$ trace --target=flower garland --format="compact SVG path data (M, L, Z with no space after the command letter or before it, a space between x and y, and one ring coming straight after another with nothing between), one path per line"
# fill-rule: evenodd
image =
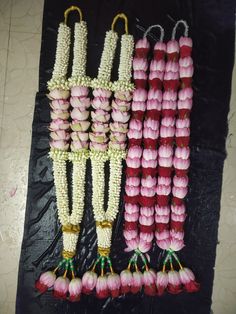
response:
M83 290L84 294L89 294L95 289L97 298L105 298L109 296L115 297L119 295L120 283L120 276L114 272L111 260L109 256L111 246L112 226L119 210L119 202L122 171L122 160L126 157L125 145L129 116L129 111L131 96L132 84L130 84L133 47L133 37L128 34L122 35L120 60L118 81L112 84L110 80L112 67L118 35L114 32L114 24L118 18L124 18L127 24L127 17L123 14L118 14L113 21L112 28L106 35L104 46L97 78L93 80L91 85L94 89L93 93L94 97L93 102L93 106L95 110L92 114L92 119L93 123L90 138L91 142L90 147L91 151L90 154L92 169L92 189L93 187L92 202L94 215L96 222L96 227L98 243L98 257L91 271L87 271L82 278ZM107 210L104 209L105 179L104 169L106 160L109 160L110 171ZM110 104L109 99L113 90L115 93L115 98L112 103L112 122L110 122ZM100 276L97 276L95 271L100 265ZM105 274L107 267L110 271L110 274ZM110 135L109 140L107 135L110 130Z
M89 81L85 74L86 70L87 38L87 28L86 24L82 19L82 14L79 8L71 6L65 13L65 24L60 24L58 33L58 37L56 59L52 79L48 84L50 92L49 96L52 100L51 104L52 110L51 115L52 121L50 125L51 147L50 156L53 161L53 171L58 211L58 216L59 220L62 225L63 239L63 250L62 254L63 258L55 269L42 274L36 283L36 287L39 291L44 292L49 288L53 287L54 296L65 299L69 293L69 301L79 301L82 288L81 279L75 277L73 258L75 254L84 208L85 184L86 161L89 156L88 145L88 135L87 131L90 125L88 120L89 114L87 110L90 105L90 99L87 97L88 91L87 85ZM75 24L75 39L72 77L67 84L66 79L69 58L70 42L70 29L66 24L67 16L72 10L77 10L80 14L81 22ZM73 163L72 185L72 210L70 215L67 176L67 162L69 160ZM68 86L71 86L71 95L70 102L73 109L71 113L72 123L68 122L69 114L68 109L70 103L66 100L69 96ZM56 274L61 272L63 269L65 274L56 278ZM73 132L69 133L70 125ZM67 277L70 270L71 276ZM71 144L68 143L71 136ZM72 152L68 152L70 146Z
M182 266L175 252L181 250L184 246L184 236L183 227L186 215L184 202L183 200L187 193L188 178L187 173L190 163L189 157L190 151L188 146L189 142L190 130L189 128L190 124L189 116L192 105L192 90L191 85L193 70L191 55L192 41L188 36L188 28L187 23L181 20L176 25L173 31L172 40L167 43L167 49L168 61L166 65L166 72L164 80L165 89L167 89L166 94L170 92L171 98L167 108L163 100L163 116L162 121L168 119L169 129L164 128L166 135L170 135L168 141L164 141L165 147L160 146L159 151L159 157L162 153L169 156L170 160L166 173L170 174L171 170L170 166L172 161L174 168L174 173L172 191L171 212L170 231L167 230L167 222L169 222L169 208L162 208L163 213L165 212L166 216L165 225L161 227L161 232L156 233L157 242L160 247L167 251L162 271L158 272L156 282L159 295L162 295L166 288L171 294L176 294L182 291L182 285L188 293L198 291L199 285L195 280L195 276L191 270ZM182 22L185 27L185 36L180 38L179 43L174 39L177 27ZM181 87L178 93L177 112L177 116L176 123L174 118L176 110L177 89L179 85L178 79L179 75L181 80ZM179 271L174 270L173 260L175 260L180 268ZM170 145L173 141L174 138L176 146L173 159L173 149ZM166 273L166 267L169 262L170 270ZM170 183L170 176L165 179ZM179 49L180 51L180 58L178 61ZM171 186L168 183L168 192ZM172 129L175 124L177 129ZM161 204L158 204L158 209L160 209Z

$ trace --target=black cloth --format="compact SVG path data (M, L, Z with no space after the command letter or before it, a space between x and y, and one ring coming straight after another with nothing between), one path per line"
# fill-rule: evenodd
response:
M29 171L28 193L23 242L19 268L18 287L16 305L16 314L51 314L78 313L82 314L109 313L116 314L120 313L199 314L209 314L210 312L219 219L223 164L226 156L225 143L228 129L227 118L231 89L231 79L234 60L234 1L190 0L139 0L96 0L90 1L46 0L44 10L39 81L39 91L36 96L35 109L32 130L32 141ZM92 77L96 76L103 45L105 32L110 28L113 17L120 11L128 15L130 31L138 40L150 25L160 23L165 29L165 40L170 39L173 26L177 20L184 19L189 23L191 35L194 43L193 54L195 69L193 88L194 88L194 104L191 116L191 154L190 189L187 199L186 246L181 252L180 257L184 264L192 268L201 284L201 290L195 294L165 295L161 297L149 297L142 294L122 296L116 299L99 300L92 296L83 296L80 302L74 304L52 298L51 291L41 295L34 290L34 284L41 272L50 269L58 263L62 247L60 226L58 222L51 161L48 157L49 145L49 133L47 128L50 122L49 103L46 94L46 82L50 79L54 62L57 30L65 9L72 4L79 5L84 13L84 18L88 23L89 34L88 55L88 74ZM85 215L82 225L82 233L75 264L80 275L90 268L96 256L96 232L91 206L91 174L90 163L88 163L86 188ZM121 210L114 227L112 251L112 258L115 270L120 271L127 266L129 254L124 253L124 240L122 235L123 217L123 205L121 201ZM151 255L151 266L157 269L160 265L160 250L154 245ZM76 14L71 14L69 20L71 25L79 18ZM124 27L122 23L118 23L117 29L121 35ZM182 29L176 32L181 35Z

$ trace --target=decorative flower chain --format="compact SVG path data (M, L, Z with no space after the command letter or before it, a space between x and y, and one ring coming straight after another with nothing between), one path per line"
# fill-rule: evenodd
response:
M92 119L93 123L90 138L91 142L90 147L91 151L90 155L92 168L92 189L93 187L92 202L94 215L96 222L96 227L98 243L98 257L94 264L92 270L85 273L82 280L84 293L90 293L95 289L97 298L105 298L109 296L115 297L119 295L120 283L120 276L113 271L111 260L109 256L111 246L112 226L119 210L119 202L121 185L122 167L122 161L126 155L126 135L128 127L129 113L132 85L130 82L131 76L131 72L133 45L133 37L127 34L122 36L120 60L118 81L112 84L110 81L112 66L118 37L112 28L106 35L103 51L97 78L92 81L93 93L94 97L93 102L93 106L95 110L92 114ZM105 184L105 162L109 160L110 173L109 178L108 203L106 212L104 206ZM115 98L112 103L112 113L111 111L112 122L110 122L110 104L109 99L113 91L115 91ZM98 278L95 271L100 265L100 275ZM114 20L120 17L127 19L124 14L119 14ZM110 271L110 274L105 274L107 267ZM109 144L107 134L110 130Z

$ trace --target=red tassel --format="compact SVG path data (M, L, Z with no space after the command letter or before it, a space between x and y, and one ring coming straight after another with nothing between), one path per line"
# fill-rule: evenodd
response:
M160 144L163 145L172 145L173 143L174 137L166 137L164 138L160 138Z
M172 200L172 204L174 205L178 205L179 206L183 204L184 202L184 200L177 197L173 196Z
M128 203L133 204L137 204L139 200L139 196L131 196L125 195L124 198L125 202Z
M132 119L134 119L142 121L144 116L144 111L139 111L141 110L137 111L132 111Z
M142 168L142 176L145 177L150 176L154 177L157 173L157 168Z
M182 177L182 176L186 176L188 172L188 169L179 169L175 168L175 171L176 175Z
M135 56L138 58L146 58L149 50L149 48L136 48L135 51Z
M150 207L154 205L155 203L155 196L151 197L144 196L140 195L139 202L141 206L146 207Z
M131 222L125 221L124 228L126 230L136 230L138 225L138 222L137 221L133 222Z
M150 233L154 231L154 224L149 226L143 225L139 225L140 231L141 232L146 233Z
M166 177L170 177L173 169L172 167L165 167L159 166L158 169L159 176Z
M177 90L179 86L179 80L165 80L163 83L165 91L166 90L170 90L177 91Z
M150 88L155 89L161 89L162 87L162 81L158 78L157 78L150 80L149 78L149 84Z
M180 119L184 119L189 117L190 113L190 110L188 109L179 109L178 112L178 116Z
M187 46L183 46L181 47L180 48L180 54L181 58L183 58L191 56L192 48L193 47Z
M151 118L154 120L159 120L160 118L160 111L153 109L151 110L147 110L146 113L146 119Z
M175 221L171 220L171 224L170 222L171 226L171 230L172 229L176 231L183 231L184 221L183 222Z
M142 139L129 139L129 147L134 146L141 146L142 142Z
M156 231L159 233L161 232L169 229L169 224L167 223L156 223L155 226Z
M143 140L145 148L156 149L157 145L157 141L158 142L156 138L156 140L148 138L147 138L143 139Z
M168 61L177 61L178 59L178 52L174 52L172 53L168 53L167 56Z
M129 177L136 177L140 175L141 169L142 168L135 168L127 167L126 170L126 175Z
M169 196L167 195L157 195L157 202L159 206L167 206L169 202Z
M165 51L161 50L154 50L154 59L157 61L163 59L164 59L165 53Z
M176 110L168 109L163 109L162 112L162 116L165 117L175 117L176 113Z
M145 89L146 87L147 81L143 79L136 79L134 80L136 88L139 89L137 88Z

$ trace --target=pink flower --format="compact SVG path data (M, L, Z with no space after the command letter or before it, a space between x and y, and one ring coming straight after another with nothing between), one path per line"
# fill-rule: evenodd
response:
M92 130L94 133L101 132L105 133L109 132L109 125L105 123L98 122L94 122L92 125Z
M186 218L186 214L185 213L181 214L177 214L173 213L171 215L171 219L176 222L184 222Z
M188 128L176 128L176 137L186 137L190 136L190 129Z
M125 123L129 121L130 116L128 112L122 112L118 110L113 109L112 113L111 115L113 120L117 122L120 122Z
M141 70L135 70L133 73L134 80L145 80L146 82L147 78L147 75L145 71Z
M154 217L152 216L147 217L145 216L139 216L139 223L142 225L147 226L151 226L154 222Z
M177 158L188 159L190 154L190 150L189 147L177 147L175 151L175 155Z
M169 292L173 294L177 294L181 292L182 291L180 277L178 272L173 270L172 270L168 272L168 292Z
M110 97L112 93L111 91L103 89L97 88L99 89L95 89L93 92L94 97L97 97L110 98Z
M143 89L136 89L133 94L133 101L145 102L147 98L147 91Z
M189 168L190 164L190 160L189 159L185 159L174 157L173 162L174 167L177 169L185 170Z
M71 97L70 100L71 106L75 108L85 109L89 108L91 102L90 98L82 97L84 98L75 97Z
M170 235L169 230L165 230L161 232L156 232L156 233L155 235L157 240L162 240L169 239Z
M172 101L176 101L177 99L177 92L170 90L166 91L163 93L163 100Z
M122 143L126 141L126 134L118 132L111 132L110 135L110 141L120 143Z
M158 130L159 124L159 122L150 118L148 118L148 119L144 121L144 128L150 128L155 131Z
M77 140L84 141L88 141L89 134L86 132L72 132L71 135L72 140L75 141L79 141Z
M124 216L125 220L129 222L133 222L138 221L139 215L138 213L134 213L130 214L126 212L125 212Z
M108 297L109 295L108 284L108 280L106 276L100 276L97 278L96 287L96 297L100 299L103 299Z
M51 141L50 142L50 147L55 149L64 150L64 151L68 150L69 146L69 145L66 140L60 140L54 141L55 140Z
M180 67L180 71L179 72L180 78L187 77L192 77L193 75L194 70L192 65L191 65L187 67Z
M160 60L156 61L157 60L152 60L150 64L150 71L162 71L162 73L165 69L165 64L164 60Z
M148 161L143 158L142 159L142 167L145 168L156 168L157 166L157 160L150 160Z
M164 100L162 104L162 108L163 110L166 109L175 110L177 106L177 105L176 101L172 101L172 100L170 101Z
M146 109L146 103L143 101L133 101L131 107L132 107L132 111L145 111Z
M154 296L156 293L156 285L155 287L156 276L150 271L145 270L143 274L143 278L144 290L145 294L152 296Z
M50 90L49 96L48 94L49 99L53 100L56 99L60 99L65 100L69 98L70 94L70 92L66 90L63 90L55 89L51 91Z
M189 128L190 126L190 119L188 118L184 118L186 119L176 119L176 128Z
M147 217L153 216L154 212L154 208L152 207L140 207L140 215L143 215Z
M175 134L175 128L173 127L169 127L161 126L160 131L160 136L163 138L169 137L173 137Z
M180 47L185 46L193 47L192 46L192 39L189 37L187 37L181 36L179 40L179 43Z
M186 188L188 184L188 177L186 176L182 176L180 177L175 175L173 178L173 182L174 186L182 188Z
M162 206L156 205L155 208L156 214L161 215L169 215L170 211L170 210L169 206Z
M155 194L155 188L153 188L141 187L141 195L144 196L149 197L153 197Z
M125 190L126 194L131 197L134 196L135 196L139 195L140 189L139 187L135 186L130 186L126 185Z
M126 240L127 249L124 250L127 252L129 252L137 249L138 248L139 240L138 238L133 238L130 240ZM123 290L122 292L124 293Z
M146 37L143 38L137 41L137 43L135 45L135 49L143 48L148 49L150 48L150 45Z
M155 177L148 176L144 178L142 178L141 183L143 187L152 188L157 185L156 184L157 181Z
M142 154L142 148L138 146L133 146L129 148L128 153L128 157L133 158L141 158Z
M158 89L156 90L151 88L150 90L149 88L148 97L149 101L151 99L158 100L160 103L162 100L162 91L158 90Z
M35 287L38 290L42 293L43 293L49 289L47 288L51 288L54 284L56 279L56 275L51 271L47 271L47 272L41 274L41 275L38 281L36 282Z
M92 105L94 109L101 109L107 111L109 111L111 107L110 106L109 99L100 97L95 97L92 102Z
M164 250L168 250L170 246L170 239L165 239L161 240L157 240L156 242L159 247ZM155 235L157 233L156 231Z
M81 279L77 278L73 278L70 282L69 287L69 300L73 302L75 301L79 301L80 299L80 297L82 289L82 283Z
M71 118L75 120L78 120L83 121L88 119L89 115L89 111L83 110L84 111L79 110L81 109L75 108L71 111Z
M55 99L57 100L52 100L50 104L51 108L55 110L66 110L68 109L70 104L69 103L68 101L60 99Z
M142 58L138 58L136 56L133 60L133 70L135 71L140 70L147 71L148 67L148 63L146 59Z
M169 145L161 145L159 148L158 153L160 157L162 157L167 158L172 156L173 154L173 148Z
M140 158L133 158L127 157L126 159L126 163L128 167L133 168L138 168L142 165L141 164Z
M66 120L68 119L70 114L69 113L68 111L56 110L52 111L51 110L50 116L51 114L51 118L52 120L61 119Z
M171 178L169 177L163 177L159 176L158 179L158 185L166 185L167 186L171 184Z
M168 127L171 126L171 127L175 126L175 118L171 117L163 117L161 121L161 125Z
M183 57L185 58L180 58L179 61L179 66L182 67L187 67L192 66L193 62L192 58L190 57Z
M155 131L150 128L144 128L143 132L143 136L144 138L157 139L159 134L158 130Z
M178 72L179 70L179 66L178 62L172 61L171 60L166 63L165 71L168 72Z
M107 124L105 124L108 128L105 132L108 132L109 130L109 126L110 124L110 127L111 131L116 132L126 133L125 134L128 132L128 123L124 124L125 123L116 122L112 122L114 123L110 123L109 125Z
M164 79L165 81L172 80L178 80L179 78L179 74L178 72L174 72L168 71L170 72L165 72Z
M164 75L164 71L150 71L149 76L149 81L151 81L155 79L160 79L158 80L163 81Z
M157 195L169 195L171 191L171 186L161 185L157 185L156 191Z
M157 157L157 151L152 149L144 149L143 152L143 158L148 161L151 160L155 160Z
M158 41L158 43L157 41L154 47L154 50L157 50L166 51L166 44L162 42Z
M71 151L75 151L85 148L87 149L89 144L88 145L88 141L83 141L77 140L79 141L73 141L71 144Z
M167 273L163 271L159 271L158 273L157 271L156 279L157 293L159 296L163 295L164 292L168 285L169 279L168 280L168 275Z
M62 130L66 130L68 129L70 125L69 122L61 119L55 119L57 120L53 120L50 124L49 130L50 129L52 131Z
M132 273L133 277L132 275L131 289L131 293L135 294L139 292L142 289L143 277L142 273L140 271L136 271Z
M179 240L183 240L184 238L184 232L172 230L170 232L171 239L172 238Z
M131 240L137 238L138 234L138 230L124 230L123 233L125 239L127 240Z
M121 292L123 293L127 293L131 291L131 289L133 278L132 273L127 269L125 270L123 270L120 274L121 288Z
M121 283L120 281L120 277L119 275L115 273L112 273L108 275L107 280L107 284L108 288L110 291L112 297L115 298L113 297L117 297L119 296L119 292Z
M69 284L70 282L68 278L60 277L58 277L55 282L54 285L54 290L53 295L58 298L65 299L66 299L68 290L69 288Z
M135 204L126 203L125 206L125 211L130 214L134 213L138 213L139 211L139 206Z
M92 293L92 292L96 285L97 281L97 274L95 272L91 271L86 271L82 278L82 290L84 294L88 294Z
M171 205L171 210L174 214L179 215L181 215L185 213L185 205L183 204L181 205Z
M191 110L192 106L192 99L190 98L189 98L182 100L178 100L178 109L186 109Z
M128 138L131 139L141 139L142 137L142 131L135 130L129 129L128 133L127 134Z
M159 157L158 162L161 167L172 167L172 157L167 158Z
M175 238L171 238L170 248L174 251L178 251L180 250L185 246L183 240L179 240Z
M150 243L152 241L154 237L154 236L153 232L148 232L150 233L144 232L140 232L140 240L142 240Z
M158 102L160 101L153 99L149 99L151 100L147 100L146 104L147 106L147 110L154 110L161 111L161 102Z
M132 100L132 92L128 91L115 91L114 96L117 99L129 102L130 101Z
M87 96L89 91L88 87L76 86L74 87L72 87L71 90L71 94L72 96L76 96L80 97L83 96Z
M149 241L146 241L142 239L140 239L138 249L139 247L139 249L142 253L146 253L151 249L152 245L153 244Z
M131 119L129 124L129 128L133 130L136 130L141 131L142 129L142 122L138 120L134 119Z
M92 142L101 143L106 143L108 139L106 134L104 133L96 132L98 133L89 133L89 137Z
M179 187L173 186L172 191L173 196L174 196L178 198L182 199L187 195L188 189L185 187Z
M180 280L184 286L184 287L187 292L197 292L199 289L200 285L195 281L195 277L192 271L188 268L183 268L179 270L179 274Z
M188 98L192 98L193 96L193 91L191 87L186 87L188 88L181 89L179 92L179 100L184 100Z
M57 130L59 131L52 132L50 133L50 137L54 140L63 140L68 141L70 138L70 134L69 134L64 130Z
M157 215L156 213L155 218L155 222L158 223L166 224L169 223L169 215Z
M126 180L126 185L129 186L138 187L140 184L140 178L138 177L127 177Z
M71 129L74 131L87 131L90 126L90 122L88 121L72 121L71 125Z
M167 42L167 54L176 53L180 52L179 51L179 43L175 40L171 40Z
M106 151L108 144L100 144L102 143L91 142L90 145L90 149L92 149L100 151Z

